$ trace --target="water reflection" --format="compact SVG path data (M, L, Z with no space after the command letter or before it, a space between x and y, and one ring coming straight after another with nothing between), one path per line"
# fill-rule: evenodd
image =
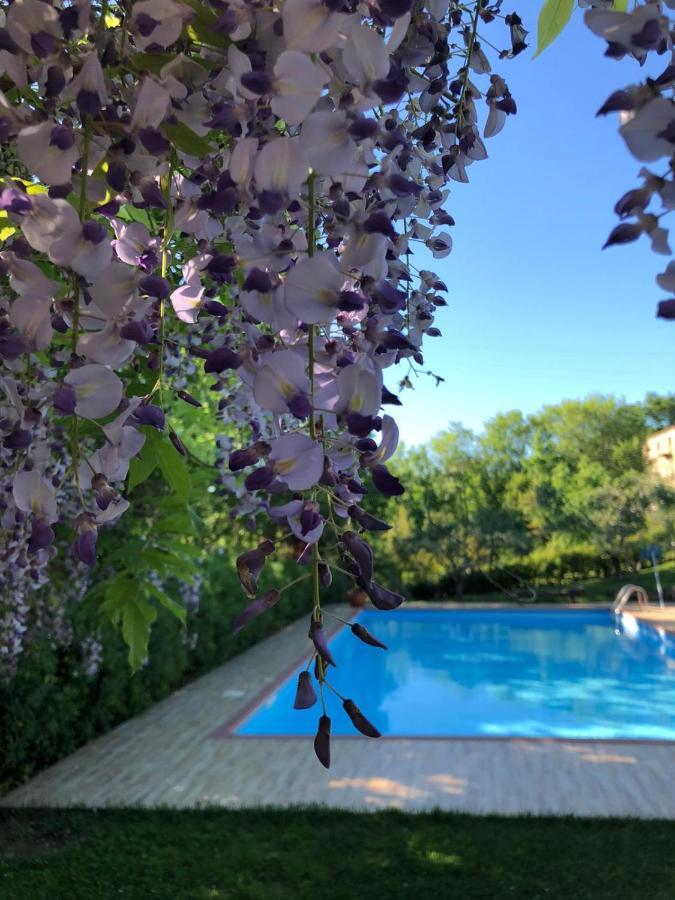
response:
M675 739L675 654L671 639L664 641L654 629L623 627L607 611L404 610L391 613L364 612L359 619L390 646L387 654L358 643L348 632L341 632L333 643L340 666L330 676L340 693L355 699L384 734L419 736L492 736ZM313 734L317 712L292 710L295 677L269 698L238 730L245 734ZM350 723L331 694L327 700L335 734L353 734Z

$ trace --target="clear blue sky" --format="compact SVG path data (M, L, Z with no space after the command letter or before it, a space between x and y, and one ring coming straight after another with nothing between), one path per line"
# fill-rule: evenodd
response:
M652 253L647 241L600 251L616 220L612 206L625 190L638 185L641 164L631 157L617 131L618 117L595 118L595 113L611 92L641 77L636 63L604 59L602 42L586 30L576 9L575 20L564 35L534 61L531 47L514 60L498 64L519 107L500 134L486 143L490 158L469 167L469 185L453 183L446 207L455 219L453 252L440 262L418 251L414 263L437 271L449 285L448 306L436 318L444 336L425 342L425 365L447 379L438 389L430 379L417 379L415 391L403 391L404 408L394 410L406 445L423 442L454 420L476 430L494 414L516 408L530 413L547 404L600 392L639 400L647 391L675 392L675 323L655 319L656 302L664 296L653 279L669 260ZM526 23L534 45L535 13ZM500 26L492 25L485 31L488 39ZM396 389L392 369L387 386ZM663 56L654 71L666 66ZM670 240L675 249L675 228Z

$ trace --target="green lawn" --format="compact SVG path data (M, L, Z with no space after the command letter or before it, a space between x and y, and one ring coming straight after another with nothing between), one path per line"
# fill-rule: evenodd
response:
M476 900L633 900L671 900L675 895L675 822L620 820L476 817L438 813L419 815L384 812L365 815L315 809L244 811L201 810L191 811L79 810L0 810L0 897L6 900L111 900L117 898L176 900L288 900Z

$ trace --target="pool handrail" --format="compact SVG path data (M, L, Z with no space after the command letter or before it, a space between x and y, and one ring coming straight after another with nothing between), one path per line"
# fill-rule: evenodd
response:
M641 586L633 584L627 584L622 586L616 594L613 610L616 613L620 612L623 608L630 600L634 594L639 605L644 605L649 603L649 597L647 591Z

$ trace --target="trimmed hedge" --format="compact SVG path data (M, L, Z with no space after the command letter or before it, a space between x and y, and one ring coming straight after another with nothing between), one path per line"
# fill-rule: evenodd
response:
M130 672L126 648L119 633L104 623L99 631L103 646L102 666L94 677L86 674L79 641L95 629L94 611L78 608L72 611L73 640L67 650L55 649L46 639L35 643L23 653L15 679L0 687L0 795L76 749L84 743L152 705L188 681L203 674L310 610L311 604L308 582L285 594L278 605L234 636L230 630L230 621L245 603L231 560L223 557L215 559L206 575L199 608L185 633L175 618L162 609L153 627L147 664L133 676ZM198 635L194 649L189 649L189 635Z

